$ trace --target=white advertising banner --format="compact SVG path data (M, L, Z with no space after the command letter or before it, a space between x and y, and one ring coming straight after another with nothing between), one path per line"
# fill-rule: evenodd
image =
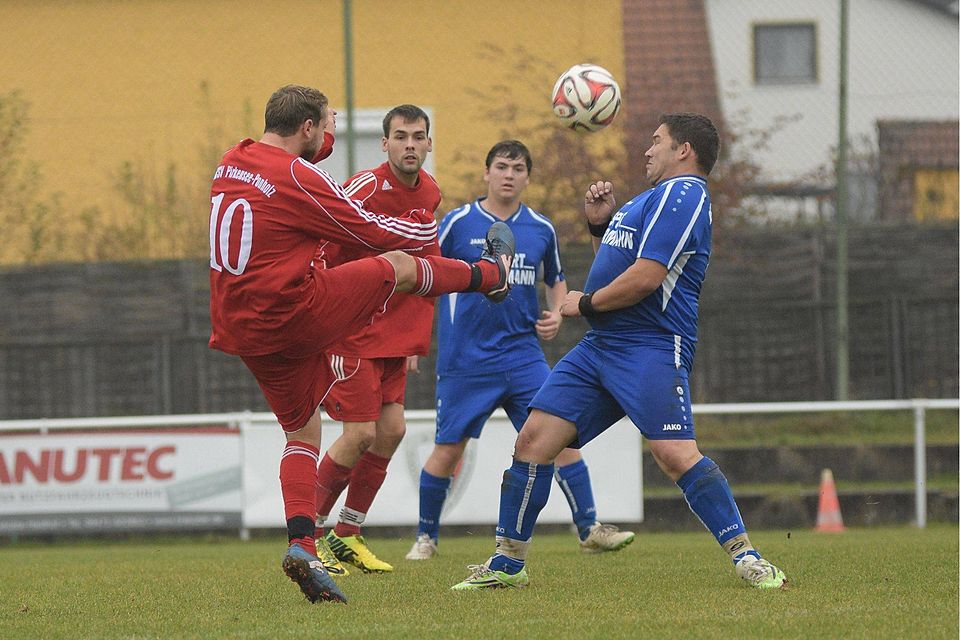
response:
M455 476L442 516L442 524L495 524L498 516L501 477L510 464L516 433L504 413L498 411L485 427L480 438L470 441L462 463ZM638 522L643 520L641 457L641 435L630 421L622 420L584 448L582 453L589 468L599 520L609 522ZM436 420L431 412L408 412L406 435L390 464L385 481L367 516L365 526L417 525L419 512L419 478L422 467L433 447ZM283 508L278 477L280 456L284 446L284 435L271 415L256 414L257 418L244 432L244 480L245 494L244 525L251 528L283 526ZM560 488L554 483L549 501L538 521L554 523L572 522L570 509ZM324 416L321 449L321 456L342 432L341 424ZM335 523L347 491L330 514L329 526Z
M77 532L241 528L242 524L242 471L240 431L217 425L182 429L153 429L17 434L0 434L0 534L58 533Z

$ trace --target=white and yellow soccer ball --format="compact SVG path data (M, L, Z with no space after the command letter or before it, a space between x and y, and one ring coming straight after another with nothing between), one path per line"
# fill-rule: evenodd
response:
M553 111L564 125L575 130L594 132L602 129L611 123L619 112L621 105L621 92L618 84L610 72L602 67L592 64L579 64L572 67L561 75L554 86L552 97Z

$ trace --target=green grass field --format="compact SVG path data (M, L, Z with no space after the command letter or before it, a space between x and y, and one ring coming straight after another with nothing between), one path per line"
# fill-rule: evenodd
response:
M911 527L858 529L839 534L820 534L810 531L756 531L752 541L789 575L789 590L761 593L738 583L726 558L707 533L640 534L635 544L616 554L581 556L571 534L537 535L528 563L532 581L528 590L452 593L448 587L466 576L465 564L482 562L491 552L492 538L488 534L443 539L438 559L415 564L401 559L412 540L370 538L378 555L398 566L394 575L364 575L357 572L339 581L351 602L347 605L309 604L279 570L283 539L254 541L181 539L132 542L83 542L76 544L17 544L0 549L0 638L26 638L496 638L958 638L958 527L939 525L920 530Z

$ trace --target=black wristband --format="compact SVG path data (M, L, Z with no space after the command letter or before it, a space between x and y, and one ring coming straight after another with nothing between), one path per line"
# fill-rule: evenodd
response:
M609 225L610 221L609 219L608 221L602 224L593 224L588 221L587 225L590 233L593 237L602 238L605 232Z
M578 309L581 316L585 317L596 316L599 312L593 307L592 300L593 292L585 294L578 300Z

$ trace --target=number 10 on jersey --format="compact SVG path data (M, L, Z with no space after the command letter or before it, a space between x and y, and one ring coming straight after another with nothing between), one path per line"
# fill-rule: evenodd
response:
M253 220L253 212L250 204L245 198L239 198L231 202L226 208L221 217L221 209L225 196L223 192L211 198L210 229L210 267L218 272L224 269L235 275L243 274L249 260L252 246ZM238 209L242 209L242 221L239 240L233 239L234 248L231 252L231 229L234 217ZM231 253L237 256L235 265L230 262Z

